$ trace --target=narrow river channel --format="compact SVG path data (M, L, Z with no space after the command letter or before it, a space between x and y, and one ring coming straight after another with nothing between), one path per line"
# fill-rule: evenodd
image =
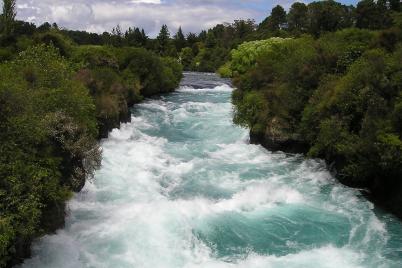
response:
M232 125L231 87L229 82L210 74L186 73L181 87L174 93L147 100L133 109L132 121L113 131L108 139L102 141L103 163L94 180L69 202L69 211L65 228L36 242L33 247L33 257L25 262L23 267L54 268L127 268L242 267L246 268L273 267L304 267L308 268L327 267L341 268L354 267L402 267L402 224L392 216L376 208L356 190L345 187L332 178L322 162L297 156L270 152L262 147L248 144L248 130Z

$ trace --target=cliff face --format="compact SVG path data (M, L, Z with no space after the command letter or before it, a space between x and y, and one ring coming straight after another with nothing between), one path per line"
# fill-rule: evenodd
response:
M250 134L250 142L254 144L261 144L266 148L273 151L281 151L289 153L307 153L309 149L307 144L297 135L290 132L281 121L277 118L273 118L262 133L251 129Z

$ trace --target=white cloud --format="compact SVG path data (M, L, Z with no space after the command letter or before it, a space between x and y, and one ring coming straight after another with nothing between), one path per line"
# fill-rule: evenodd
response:
M159 0L132 0L129 2L136 3L146 3L150 4L148 3L153 4L161 4L161 1Z
M123 29L133 26L144 28L148 34L152 36L156 35L162 24L167 24L173 33L181 25L184 31L190 31L197 32L203 29L209 28L219 23L232 21L241 18L256 18L267 13L273 3L278 2L277 0L272 1L254 0L179 0L84 0L18 0L18 18L28 20L40 24L46 21L51 23L56 22L59 26L71 29L77 29L98 32L109 31L119 23ZM251 6L256 4L264 6L264 10L248 7L248 3ZM290 2L288 0L282 2Z

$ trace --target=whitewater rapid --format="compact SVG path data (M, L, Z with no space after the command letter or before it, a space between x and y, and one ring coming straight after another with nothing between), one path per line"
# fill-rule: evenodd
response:
M147 100L133 109L132 121L112 131L109 138L102 141L103 155L102 167L96 174L95 179L70 201L65 228L38 240L33 247L33 257L25 262L21 267L56 268L75 268L86 267L114 268L137 267L141 268L242 267L335 267L402 267L402 226L398 220L376 208L357 191L341 185L331 176L322 162L317 160L305 160L302 156L272 153L257 145L248 143L248 130L232 125L231 87L228 82L209 74L187 73L178 92Z

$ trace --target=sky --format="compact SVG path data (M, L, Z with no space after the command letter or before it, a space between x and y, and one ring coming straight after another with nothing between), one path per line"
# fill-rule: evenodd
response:
M185 32L198 32L203 29L208 29L219 23L230 22L236 19L253 19L258 23L269 15L271 8L278 4L287 9L296 1L290 0L17 0L17 18L40 25L44 22L56 22L60 27L77 30L83 30L101 33L105 31L109 31L118 24L124 30L132 26L144 28L148 35L155 36L159 31L162 24L167 24L171 32L176 32L180 25ZM337 0L346 4L355 4L358 0ZM312 0L303 0L307 2Z

